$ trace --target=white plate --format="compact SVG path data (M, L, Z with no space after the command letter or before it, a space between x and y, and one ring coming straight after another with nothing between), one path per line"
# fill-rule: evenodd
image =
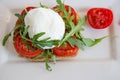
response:
M113 23L110 28L103 30L97 30L90 28L87 24L85 27L85 32L83 33L86 37L95 38L102 37L100 36L110 35L110 37L103 40L102 42L95 46L91 48L89 48L84 51L80 51L78 56L69 60L63 61L58 61L55 65L51 63L50 64L53 69L54 70L50 72L46 71L45 67L44 62L40 62L34 63L36 62L30 62L22 58L18 57L16 52L12 44L12 37L8 40L7 44L4 48L1 43L2 40L4 35L8 32L14 27L16 19L17 19L14 15L14 13L18 13L25 7L31 5L39 6L39 2L41 2L51 7L52 6L56 4L55 0L10 0L10 2L7 0L2 0L0 6L0 80L72 80L76 79L89 80L120 80L120 62L119 64L120 56L120 49L119 51L120 45L119 47L120 41L120 24L118 24L118 23L120 19L120 4L119 6L120 1L118 0L83 0L65 0L65 3L70 5L76 9L81 16L85 15L87 9L93 7L102 7L111 8L113 11L114 15L114 19ZM4 7L7 6L8 8Z

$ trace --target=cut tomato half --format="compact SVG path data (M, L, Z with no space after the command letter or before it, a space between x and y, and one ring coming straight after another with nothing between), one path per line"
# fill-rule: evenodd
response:
M89 11L87 13L87 17L88 21L91 26L92 27L96 29L102 29L106 28L112 23L113 19L113 14L111 10L110 9L102 8L93 8L89 9Z

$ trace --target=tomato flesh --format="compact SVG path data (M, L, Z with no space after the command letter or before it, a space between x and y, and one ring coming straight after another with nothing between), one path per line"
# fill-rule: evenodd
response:
M14 46L17 52L21 55L25 57L27 57L31 58L36 56L43 52L43 50L37 48L33 48L36 49L34 51L29 49L23 42L20 36L20 34L19 34L15 36L14 39ZM32 6L28 7L21 12L21 16L25 16L26 11L31 11L29 10L36 8L34 7L30 7ZM17 20L16 25L20 25L22 22L19 20ZM32 48L32 43L27 41L29 44L29 46L30 44ZM14 35L16 34L18 30L15 30Z
M20 35L16 35L18 36L14 37L14 45L16 50L20 55L31 58L36 56L43 52L45 50L43 50L36 48L35 49L34 51L33 51L29 49L28 48L23 42ZM78 50L79 50L78 47L74 46L73 47L68 43L67 42L66 46L54 47L52 50L54 55L63 57L74 56L75 56ZM70 16L74 16L73 22L75 23L73 24L77 24L77 16L75 15L77 15L74 9L71 7L67 5L65 5L66 11L68 11L69 7L71 8L71 12ZM26 15L26 11L31 11L29 10L36 8L34 7L30 7L32 6L28 7L21 12L21 15L24 16ZM19 20L16 22L16 26L17 25L21 24L21 21ZM60 11L61 12L57 12L61 15L64 14ZM33 43L31 43L27 41L29 43L30 43L31 47L33 46L31 44ZM14 33L15 33L18 31L16 30Z
M32 9L37 8L33 6L28 6L30 7L26 7L21 13L22 16L25 16L26 12L30 11Z
M36 50L33 51L29 49L28 48L23 42L20 36L16 36L14 40L14 45L17 52L21 55L27 57L34 57L41 53L42 52L44 51L37 48L33 48ZM29 43L31 44L30 41Z
M96 29L103 29L109 26L112 22L113 18L113 14L111 10L104 8L91 8L87 13L87 15L88 21L91 26L92 27Z
M67 17L71 16L74 16L73 22L75 23L73 24L77 24L77 14L75 10L70 6L69 5L65 5L65 8L68 13L70 7L71 11L71 12L69 16ZM56 6L52 8L57 11L58 11L59 15L61 15L62 17L63 13L63 12L59 10L58 6ZM56 9L57 9L58 10L56 10Z
M52 49L54 55L55 53L55 55L60 57L64 57L75 56L76 55L79 49L77 46L72 46L68 43L67 42L65 46L62 46L56 47ZM65 8L68 13L69 9L71 9L71 12L68 17L74 16L73 22L76 26L78 20L77 19L77 14L75 10L70 6L69 5L65 5ZM57 11L59 15L63 16L64 15L62 11L58 9L60 8L57 6L53 7L53 9ZM67 33L67 30L66 31Z
M75 56L77 53L79 49L78 47L74 46L73 47L68 43L65 44L67 45L58 47L53 48L53 54L57 55L55 56L64 57Z

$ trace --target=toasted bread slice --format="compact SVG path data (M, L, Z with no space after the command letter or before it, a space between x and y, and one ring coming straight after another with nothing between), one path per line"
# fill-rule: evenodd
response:
M41 57L36 59L23 56L19 54L20 57L28 59L28 60L37 62L40 61L40 62L45 61L46 58L45 57ZM56 60L58 61L59 60L63 60L68 59L74 57L79 53L77 51L74 55L68 56L56 56ZM19 18L16 22L16 26L20 24L21 24L21 20L20 22ZM78 13L77 14L77 21L80 20L80 17ZM50 57L49 59L51 61L52 61ZM13 40L14 42L14 37Z

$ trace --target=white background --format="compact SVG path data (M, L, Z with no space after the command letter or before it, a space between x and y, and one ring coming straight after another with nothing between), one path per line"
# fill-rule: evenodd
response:
M6 43L8 43L4 48L1 44L2 39L4 35L13 28L16 20L14 13L19 12L24 8L27 6L32 5L39 6L39 2L41 2L51 7L56 4L55 0L1 0L0 3L0 80L120 80L120 45L119 47L120 41L120 26L118 23L120 19L120 4L119 6L120 1L118 0L69 0L65 0L65 3L70 5L76 9L79 13L80 15L84 15L86 11L84 12L80 12L84 9L86 9L93 7L102 7L111 8L113 11L114 15L114 19L113 23L110 28L103 30L96 30L89 28L87 24L86 26L86 30L83 34L86 36L93 38L99 37L105 35L110 35L110 37L104 40L99 44L98 45L88 49L84 51L80 51L80 54L76 57L72 59L64 61L58 61L55 65L51 63L50 62L51 67L52 65L53 71L50 72L45 70L44 62L30 62L22 58L18 57L16 52L12 44L12 38Z

